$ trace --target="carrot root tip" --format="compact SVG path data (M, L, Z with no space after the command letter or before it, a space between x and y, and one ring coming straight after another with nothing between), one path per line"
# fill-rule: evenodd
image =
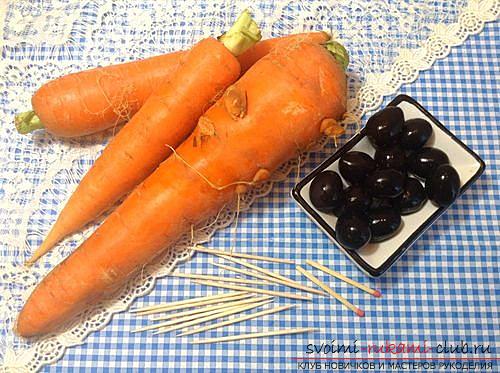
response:
M23 134L27 134L35 130L40 129L45 127L41 122L39 118L34 111L28 111L21 113L17 114L14 121L16 129L17 129L18 133Z

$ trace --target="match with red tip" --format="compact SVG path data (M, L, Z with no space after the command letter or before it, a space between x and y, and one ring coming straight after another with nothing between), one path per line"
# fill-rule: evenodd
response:
M374 290L374 292L372 294L373 296L378 298L382 296L381 292L378 290Z
M365 312L362 310L358 308L356 311L356 313L359 317L363 317L365 316Z

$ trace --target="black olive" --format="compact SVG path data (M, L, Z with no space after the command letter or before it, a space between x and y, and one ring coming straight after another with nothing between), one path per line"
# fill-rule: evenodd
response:
M372 198L361 186L357 186L353 185L344 190L345 203L345 207L347 210L354 209L358 209L362 211L366 211L370 208Z
M338 208L333 211L336 216L340 216L347 211L354 211L358 210L363 212L367 211L370 207L372 202L372 198L370 194L365 191L361 186L356 185L352 185L344 190L342 202Z
M368 211L369 225L371 232L371 242L380 242L392 237L397 234L400 227L402 223L401 217L398 212L392 209L376 209Z
M346 153L340 158L339 163L339 170L344 179L351 183L359 183L363 181L370 173L374 171L376 167L375 162L368 154L362 152L356 151L353 151Z
M375 197L380 198L394 198L403 193L406 176L400 171L392 169L375 170L366 180L365 186L367 191Z
M366 134L373 146L377 148L381 147L382 148L394 146L398 143L403 129L404 119L403 111L399 107L389 106L384 109L376 113L370 118L368 120L366 126Z
M430 147L425 147L418 150L413 153L408 157L407 164L408 171L415 175L420 177L426 179L431 176L438 166L449 163L449 159L447 155L442 151L436 148Z
M345 201L343 198L342 201L340 205L333 210L333 214L338 217L339 217L346 211L345 206Z
M342 197L343 185L341 178L336 172L327 170L320 173L315 177L311 183L309 193L310 200L314 207L323 212L330 213L341 204Z
M346 212L339 217L335 226L336 238L339 243L344 247L348 249L355 250L359 249L368 244L371 238L371 233L368 222L367 217L360 213Z
M383 208L387 209L391 209L395 208L394 200L385 198L378 198L374 197L373 199L372 197L372 202L369 208L370 210L373 209Z
M406 184L403 193L394 201L401 214L404 215L410 214L419 211L424 205L427 200L427 196L424 187L421 182L414 178L409 177L406 182Z
M456 170L450 165L440 165L435 171L430 178L426 180L426 191L429 198L434 204L441 207L450 205L457 197L460 191L460 178Z
M398 147L394 147L392 148L381 148L376 151L374 159L378 168L391 168L399 170L404 171L406 167L406 156L405 151Z
M416 118L405 121L400 141L402 147L407 150L416 150L424 146L432 134L433 130L431 125L425 120L420 118Z

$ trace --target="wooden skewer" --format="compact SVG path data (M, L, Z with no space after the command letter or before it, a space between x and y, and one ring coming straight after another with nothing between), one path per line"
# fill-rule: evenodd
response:
M233 302L219 304L211 306L207 306L205 307L183 312L170 314L165 316L160 316L150 319L153 321L163 321L171 319L175 319L186 316L195 315L208 311L220 309L226 309L230 307L243 305L251 303L255 303L263 299L268 299L272 298L271 296L267 297L256 297L252 294L250 294L247 299L242 300Z
M306 263L322 271L343 281L364 291L376 297L381 297L381 292L370 288L338 272L334 271L327 267L317 262L310 260L306 260Z
M238 309L243 307L243 305L228 305L224 310L218 309L207 311L202 312L194 315L190 315L176 319L146 326L133 330L132 333L133 333L166 327L173 325L180 324L194 319L198 319L209 316L214 315L228 311ZM254 305L273 298L271 297L262 297L257 300L253 300L250 303Z
M234 341L238 340L247 339L267 337L273 336L284 335L296 334L307 333L317 331L313 328L297 328L295 329L284 329L272 331L256 333L244 334L233 335L225 337L212 338L199 340L196 340L190 343L197 344L202 344L213 343Z
M263 273L271 277L279 279L286 282L290 284L293 284L301 286L301 284L291 279L274 272L265 269L255 265L247 262L248 261L241 260L223 255L218 255L221 257L227 260L248 268L252 269L258 272Z
M333 297L339 301L359 316L363 318L366 313L352 304L343 297L334 291L328 286L321 281L312 274L304 269L300 266L296 266L296 269L306 277L314 283L330 294Z
M192 248L196 251L203 252L215 255L225 255L253 260L261 261L274 262L289 264L295 264L295 262L291 260L284 259L264 256L260 256L248 254L240 253L232 253L221 250L211 249L198 245Z
M258 273L250 272L242 269L213 262L212 264L221 268L238 273L262 279L269 282L272 282L301 290L307 292L317 294L324 296L329 296L322 291L300 284L293 282L284 281L280 279L268 276Z
M195 274L185 273L175 273L170 275L172 277L188 278L204 280L208 280L225 282L240 283L249 284L264 285L265 283L261 281L241 278L210 275Z
M170 332L175 330L182 329L216 319L228 316L236 313L240 313L251 309L260 307L273 301L273 299L265 301L246 306L232 308L232 309L221 312L214 315L208 316L190 321L177 325L169 327L164 327L153 333L154 335L158 334Z
M311 301L312 299L308 296L301 295L292 293L275 291L271 290L242 286L223 283L219 283L210 281L206 281L194 280L193 282L203 285L210 286L219 287L229 289L245 291L270 295L289 298L294 299Z
M153 309L139 312L135 313L139 316L143 316L161 312L171 311L188 308L192 308L211 304L215 304L229 302L246 298L250 295L248 292L240 294L229 296L221 297L216 297L211 299L195 302L172 305L166 304Z
M177 335L177 337L189 335L203 332L209 330L219 328L244 321L263 316L270 314L276 313L287 310L291 308L295 307L295 305L287 305L273 308L261 311L255 313L232 319L218 323L186 331L182 333Z

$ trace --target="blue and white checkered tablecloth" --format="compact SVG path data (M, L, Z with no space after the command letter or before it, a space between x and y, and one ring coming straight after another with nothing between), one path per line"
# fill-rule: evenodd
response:
M269 338L221 344L193 345L190 338L175 338L174 334L154 336L147 333L130 334L131 330L145 324L145 320L124 313L116 315L104 330L91 334L84 345L68 349L63 359L45 370L66 372L69 368L85 371L97 371L105 369L135 371L141 368L156 370L170 369L243 370L284 370L299 368L294 358L306 356L306 344L330 343L334 340L361 346L386 343L418 343L433 346L446 342L490 345L492 353L483 357L499 357L500 333L499 215L500 120L499 65L500 22L488 23L481 34L471 37L463 46L453 49L449 57L436 63L430 71L423 72L415 82L399 91L414 97L484 159L487 166L485 173L431 228L385 276L377 280L369 279L354 266L297 207L289 196L294 177L278 185L270 195L258 201L249 212L241 215L236 233L231 229L219 231L209 245L227 250L235 241L237 250L259 254L294 258L300 262L310 259L319 260L332 268L382 291L384 297L377 299L315 271L316 275L366 311L366 318L358 318L339 304L325 298L317 298L311 303L298 303L296 308L283 313L234 325L223 330L207 332L202 336L209 337L267 329L298 327L314 327L320 331L313 334ZM138 300L135 307L210 293L212 289L190 284L186 279L162 278L151 294ZM199 254L180 268L188 272L212 272L208 255ZM301 172L304 176L333 150L313 155ZM275 264L267 267L299 280L293 267ZM491 371L500 371L500 363L496 360ZM356 357L366 357L367 353L360 353Z

